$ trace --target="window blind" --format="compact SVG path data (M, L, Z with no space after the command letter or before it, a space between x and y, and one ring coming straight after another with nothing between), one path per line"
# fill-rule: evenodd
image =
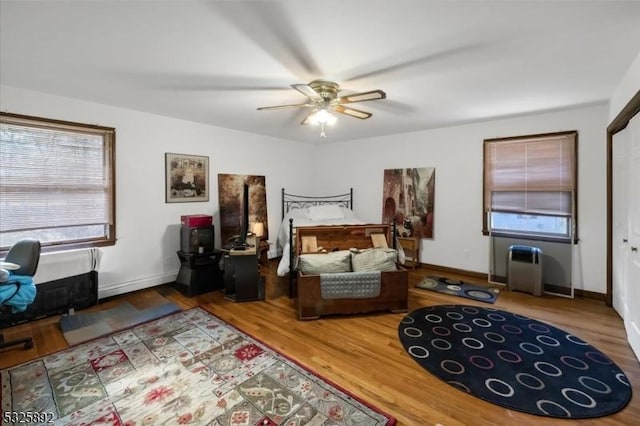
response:
M114 206L113 154L115 131L110 128L66 124L3 116L0 125L0 228L0 234L39 232L38 236L44 244L97 239L113 240ZM5 238L2 245L6 245Z
M484 146L485 169L484 178L484 211L520 212L530 214L545 214L567 216L572 216L576 179L576 132L509 139L486 140Z

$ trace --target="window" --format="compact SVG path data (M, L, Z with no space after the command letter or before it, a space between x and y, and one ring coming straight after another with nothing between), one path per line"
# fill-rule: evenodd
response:
M572 237L577 240L577 227L575 211L577 188L577 131L559 133L484 140L483 232L499 235L570 241Z
M12 114L0 113L0 251L6 250L21 238L30 237L39 239L44 247L61 247L68 248L113 245L115 241L115 212L114 167L115 132L113 128L58 121Z

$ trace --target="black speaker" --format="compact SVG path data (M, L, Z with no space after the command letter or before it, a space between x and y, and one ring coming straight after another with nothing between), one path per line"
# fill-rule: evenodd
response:
M214 226L196 227L190 227L185 225L181 225L180 242L181 252L188 254L194 254L211 253L214 249L214 241L215 237Z

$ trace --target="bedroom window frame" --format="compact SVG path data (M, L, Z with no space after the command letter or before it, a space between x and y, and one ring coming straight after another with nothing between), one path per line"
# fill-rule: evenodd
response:
M15 241L27 237L39 239L45 252L90 247L112 246L116 241L115 198L115 128L2 112L0 116L0 161L1 166L0 175L0 256L4 255Z
M578 195L578 131L569 131L489 139L484 139L483 150L483 188L482 233L486 235L559 242L578 243L577 193ZM494 227L494 221L499 215L506 217L511 214L515 216L511 227ZM555 230L544 229L544 224L549 218L562 219L558 222L565 226ZM533 230L534 225L542 228L542 230Z

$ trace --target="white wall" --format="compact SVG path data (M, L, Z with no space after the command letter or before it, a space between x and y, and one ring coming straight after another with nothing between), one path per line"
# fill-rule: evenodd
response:
M612 121L625 106L629 101L640 89L640 53L639 53L612 95L609 105L609 117L608 124Z
M176 252L179 248L179 228L180 216L186 214L212 214L216 223L219 247L219 220L217 182L217 173L265 175L266 179L270 240L275 241L281 217L280 190L283 186L297 193L306 193L310 183L309 166L297 159L311 157L311 147L304 144L255 135L146 113L49 95L0 85L0 110L7 112L107 126L116 127L116 200L117 242L115 246L105 247L99 275L100 298L175 280L179 264ZM211 193L209 202L166 204L164 191L165 173L164 155L166 151L209 156Z
M422 241L422 262L487 273L489 242L481 233L482 191L482 140L489 138L578 129L579 133L579 195L580 243L576 248L574 287L601 293L605 292L605 245L606 218L604 129L607 123L607 105L584 108L343 143L310 145L256 135L129 110L8 87L0 85L0 109L8 112L116 127L117 245L104 248L100 277L100 296L104 297L174 280L177 271L178 225L180 215L198 213L213 214L218 225L217 173L266 175L270 240L275 241L280 221L280 190L283 186L293 193L322 195L345 192L353 186L355 211L366 221L379 222L382 214L382 176L385 168L436 167L436 190L434 228L434 239ZM164 152L179 152L209 156L211 193L210 202L166 204L164 200Z
M316 181L321 193L335 193L354 186L354 211L366 221L379 222L382 217L382 186L384 169L422 167L435 167L434 238L422 240L421 262L478 272L487 273L489 261L489 240L482 233L482 193L483 139L572 130L578 130L578 162L579 166L578 209L580 242L575 248L573 277L575 288L602 293L606 290L605 274L606 270L606 154L605 131L608 113L606 104L588 107L465 125L461 126L333 144L329 143L318 147L319 154L315 156L325 163L318 165L317 170L343 171L339 173L325 173Z

